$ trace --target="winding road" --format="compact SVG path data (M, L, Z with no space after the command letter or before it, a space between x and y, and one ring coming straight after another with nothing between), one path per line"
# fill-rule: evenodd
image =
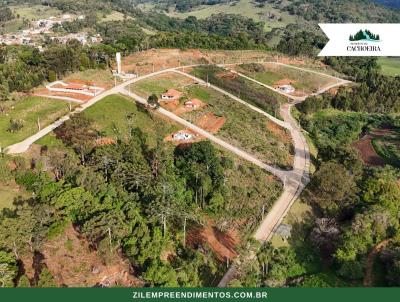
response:
M72 114L83 111L107 96L120 93L128 96L143 104L147 104L147 100L127 90L126 87L138 81L165 73L172 72L183 75L212 88L255 111L282 127L286 128L290 131L295 151L293 170L287 171L268 165L244 151L220 139L208 132L172 113L162 108L156 109L159 113L192 130L228 150L262 168L273 174L282 180L284 187L283 193L275 203L254 234L254 238L260 241L265 241L270 239L275 230L309 181L310 154L308 145L301 129L291 114L291 109L294 104L303 101L307 97L297 97L282 93L274 88L242 74L235 72L240 76L245 78L283 95L292 101L281 106L281 114L283 121L246 102L232 94L218 87L211 85L203 80L181 71L180 69L197 66L198 65L191 65L165 69L132 79L103 92L82 105L69 114L66 115L30 137L20 142L6 148L5 151L10 154L16 154L26 152L34 142L48 134L70 118ZM234 262L218 285L220 287L225 287L235 276L237 263ZM320 90L316 94L320 94L334 87L350 83L348 81L318 72L309 71L337 79L337 83L331 85ZM256 257L251 252L249 257ZM298 67L292 67L297 69L304 70Z

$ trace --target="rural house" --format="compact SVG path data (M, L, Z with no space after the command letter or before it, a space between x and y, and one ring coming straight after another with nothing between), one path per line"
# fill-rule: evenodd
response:
M279 90L284 93L292 93L296 90L295 89L292 85L282 85L278 87Z
M183 93L177 90L173 89L170 89L165 92L166 93L161 94L161 98L163 101L178 100L183 94Z
M196 109L202 106L204 104L198 99L191 99L193 100L186 101L184 104L186 108L189 108Z

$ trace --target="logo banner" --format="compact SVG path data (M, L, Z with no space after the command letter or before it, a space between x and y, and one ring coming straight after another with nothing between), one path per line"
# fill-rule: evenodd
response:
M319 54L319 56L400 56L400 43L398 39L400 32L400 24L353 24L318 24L329 39L329 41Z

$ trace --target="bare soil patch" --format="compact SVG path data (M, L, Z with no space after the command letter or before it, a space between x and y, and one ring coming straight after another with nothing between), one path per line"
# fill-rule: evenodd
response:
M296 65L304 65L305 63L305 61L300 59L291 58L287 57L282 57L278 56L277 59L278 62L281 63L289 65L293 64Z
M279 126L275 123L269 120L266 123L267 129L280 139L279 140L285 143L290 143L291 141L291 137L288 132L285 131L284 128L283 128Z
M200 110L207 106L207 104L202 102L201 101L197 99L196 101L200 103L199 104L198 107L192 108L194 107L189 107L184 104L183 104L174 110L173 113L179 116L187 112L196 111Z
M69 92L65 92L49 91L48 89L44 88L39 88L34 91L34 95L44 95L53 96L68 97L74 99L78 101L86 102L93 98L92 96L82 94L78 93Z
M209 112L200 117L196 122L196 125L201 128L211 133L216 133L221 129L225 122L225 118L223 117L216 116L216 115L210 112Z
M367 266L363 284L365 287L369 287L373 286L373 282L374 278L373 273L373 268L375 259L378 253L389 244L391 240L390 239L386 239L375 245L372 249L368 255L367 262Z
M356 142L352 144L359 152L361 158L366 165L375 166L381 166L385 165L384 160L378 155L373 147L372 143L372 139L379 137L388 135L392 133L392 129L388 129L378 129L366 135L362 138Z
M375 151L373 147L371 142L373 137L370 135L366 135L361 139L353 144L353 146L357 149L359 153L361 158L366 165L375 166L380 166L384 165L384 161L383 160Z
M179 100L167 101L167 102L160 100L159 99L160 106L169 111L174 112L178 107L180 103L179 104Z
M97 251L90 249L88 242L85 239L81 238L70 224L64 234L52 240L45 244L42 253L44 257L43 261L54 277L57 285L75 286L79 287L82 286L89 287L98 285L105 286L119 285L128 287L136 287L144 285L132 273L132 269L128 261L115 253L107 263L100 257Z
M200 249L205 247L206 245L210 247L212 251L216 254L218 260L222 262L226 262L226 259L233 260L238 254L235 248L240 242L240 238L237 231L233 229L229 230L225 233L219 230L211 220L206 226L199 226L194 228L189 231L187 238L187 242L192 248L196 249Z
M216 77L218 77L223 79L232 80L238 77L238 74L228 71L223 71L218 73L217 72Z
M102 137L97 139L96 138L95 144L97 147L101 147L102 146L116 144L116 143L115 139L114 139L110 137Z
M195 137L193 139L181 140L177 140L173 138L174 134L178 132L180 132L178 131L173 133L164 138L164 141L170 142L174 144L175 145L180 145L191 144L197 142L198 142L204 139L204 137L198 134L192 130L190 129L185 129L179 131L184 131L186 133L191 134Z
M291 85L297 82L295 80L287 79L289 78L285 78L283 79L282 79L278 81L277 81L272 85L275 87L277 87L285 85Z

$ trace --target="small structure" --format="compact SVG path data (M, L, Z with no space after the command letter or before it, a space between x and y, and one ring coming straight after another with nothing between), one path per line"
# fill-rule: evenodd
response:
M177 90L174 89L170 89L165 92L166 93L161 94L161 100L163 101L167 101L178 100L183 94L183 93Z
M280 224L276 230L275 233L281 236L284 241L286 241L289 237L290 239L291 234L292 226L287 224Z
M203 102L199 101L201 100L195 98L195 99L190 100L185 102L184 105L187 108L195 109L200 108L203 104Z
M190 140L195 139L196 135L192 133L188 132L184 130L180 130L172 135L172 139L176 141L180 141L182 140L186 141Z
M49 83L46 87L49 91L60 92L68 93L69 92L78 93L90 96L95 96L99 93L103 92L105 89L101 87L85 85L85 84L72 83L68 83L61 81L54 81L56 82Z
M122 71L121 66L121 54L122 53L118 52L116 54L117 71L118 74L121 74Z
M279 90L284 93L292 93L296 90L295 89L292 85L282 85L278 87L278 91Z

